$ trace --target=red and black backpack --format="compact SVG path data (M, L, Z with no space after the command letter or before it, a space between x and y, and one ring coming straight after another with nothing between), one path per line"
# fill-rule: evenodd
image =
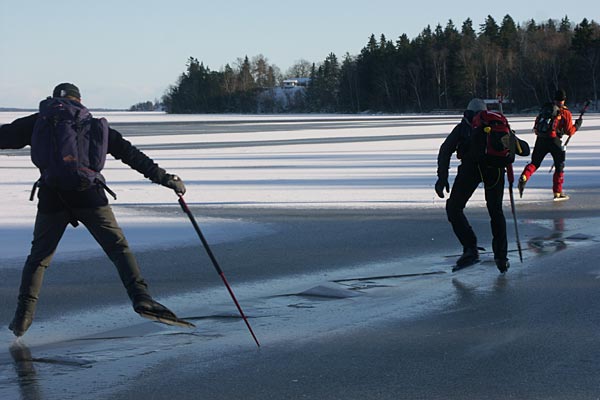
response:
M510 149L514 147L515 137L505 116L498 112L485 110L480 112L474 117L472 122L473 134L477 142L482 143L480 147L480 161L488 165L498 167L505 167L514 162L515 152Z
M557 130L556 130L558 122L560 113L560 109L557 105L552 102L548 102L542 106L538 115L536 118L534 126L534 130L536 134L541 137L552 138L557 136Z

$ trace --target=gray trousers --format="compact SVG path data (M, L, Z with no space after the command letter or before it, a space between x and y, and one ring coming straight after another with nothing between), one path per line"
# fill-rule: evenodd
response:
M19 305L33 312L42 284L45 271L48 267L67 226L73 218L82 223L92 235L116 267L122 282L131 300L136 294L147 294L147 286L142 277L136 260L130 249L127 241L113 214L111 207L107 206L92 208L74 208L69 211L62 211L55 213L37 213L36 217L31 250L24 266L19 293Z

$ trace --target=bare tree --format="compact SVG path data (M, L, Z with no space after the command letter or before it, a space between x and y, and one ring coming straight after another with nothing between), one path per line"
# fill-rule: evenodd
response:
M286 72L284 75L285 79L291 78L304 77L309 77L311 72L312 63L304 59L300 59L293 64Z

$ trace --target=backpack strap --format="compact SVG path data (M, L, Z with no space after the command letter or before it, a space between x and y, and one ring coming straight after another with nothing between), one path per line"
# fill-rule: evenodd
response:
M509 157L512 161L513 160L515 159L515 155L520 153L521 151L520 146L516 137L515 131L509 128L510 129L509 134ZM519 148L517 151L517 147Z
M77 227L79 224L78 220L76 219L72 209L69 205L60 194L60 191L54 188L50 187L54 192L64 206L69 216L69 222L73 227Z
M109 188L106 184L105 182L100 179L96 178L95 181L95 183L101 187L115 199L113 200L117 200L117 198L116 193Z

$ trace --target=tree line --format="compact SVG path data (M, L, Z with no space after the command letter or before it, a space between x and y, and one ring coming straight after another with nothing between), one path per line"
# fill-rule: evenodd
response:
M560 20L551 19L540 23L530 20L520 26L507 14L499 25L491 15L476 29L471 19L465 20L459 30L450 19L444 28L439 24L433 29L428 25L415 39L403 34L394 41L372 34L358 55L345 54L341 60L332 52L320 63L299 60L284 74L263 55L240 59L232 66L228 64L215 72L192 56L187 61L186 70L162 97L162 105L168 113L243 113L322 112L347 113L376 112L396 113L411 112L429 112L440 109L462 109L472 97L491 98L500 97L514 111L538 106L551 98L555 90L560 87L567 91L569 104L591 98L598 105L600 70L600 24L585 19L574 25L566 16ZM282 79L295 77L311 77L307 87L292 91L281 90Z

